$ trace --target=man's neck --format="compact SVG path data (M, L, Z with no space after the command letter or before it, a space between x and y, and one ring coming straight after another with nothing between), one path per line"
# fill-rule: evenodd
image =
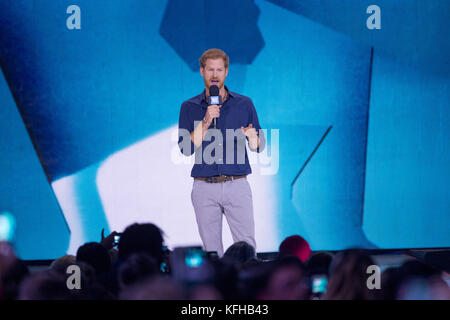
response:
M227 95L227 91L224 85L219 91L219 93L223 100Z

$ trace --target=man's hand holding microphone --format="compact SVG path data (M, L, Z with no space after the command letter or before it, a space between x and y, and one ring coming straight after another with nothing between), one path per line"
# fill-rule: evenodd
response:
M214 119L216 119L220 117L220 111L221 105L209 105L208 107L204 118L203 121L207 126L207 129L213 123Z
M202 122L199 124L191 134L191 139L195 146L198 147L200 146L205 136L208 129L213 122L213 129L217 128L217 120L220 116L220 111L222 100L219 93L219 88L214 85L209 88L208 107L205 115Z

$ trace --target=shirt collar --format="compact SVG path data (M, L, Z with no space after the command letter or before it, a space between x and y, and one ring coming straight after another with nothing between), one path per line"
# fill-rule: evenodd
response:
M199 95L200 97L200 103L205 102L207 102L206 97L206 89ZM225 86L225 90L226 89L228 93L228 97L233 98L234 96L234 94L229 90L227 86Z

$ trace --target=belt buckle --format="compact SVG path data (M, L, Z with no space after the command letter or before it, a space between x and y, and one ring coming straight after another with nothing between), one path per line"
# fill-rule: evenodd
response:
M218 181L218 177L214 176L210 176L212 177L207 177L206 180L206 182L211 183L217 183Z

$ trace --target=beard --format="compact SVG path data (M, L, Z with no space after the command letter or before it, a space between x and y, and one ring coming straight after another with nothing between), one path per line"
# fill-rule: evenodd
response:
M209 89L211 86L215 85L220 89L222 89L224 86L224 81L221 79L204 79L205 87ZM211 82L214 80L218 81L215 83Z
M208 85L209 83L208 89L211 86L215 85L220 89L222 89L224 85L223 81L219 80L216 81L218 82L213 83L215 82L209 81Z

